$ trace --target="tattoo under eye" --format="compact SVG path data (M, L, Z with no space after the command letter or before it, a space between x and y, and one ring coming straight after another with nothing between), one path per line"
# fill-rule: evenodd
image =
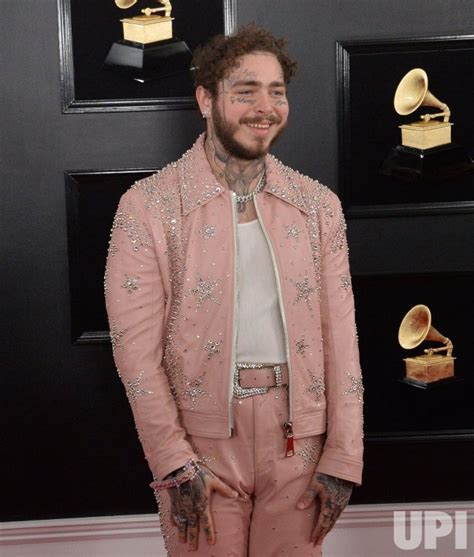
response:
M236 96L232 95L230 98L232 105L236 102L242 104L246 104L251 105L255 104L256 100L243 95L244 94L240 94Z

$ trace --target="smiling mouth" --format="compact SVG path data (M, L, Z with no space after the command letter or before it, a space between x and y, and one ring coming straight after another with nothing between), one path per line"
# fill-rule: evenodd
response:
M255 129L260 129L265 130L269 129L271 125L270 123L264 124L247 123L247 127L248 126Z

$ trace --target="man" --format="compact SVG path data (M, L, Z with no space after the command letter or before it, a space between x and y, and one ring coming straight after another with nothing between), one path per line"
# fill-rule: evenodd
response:
M206 131L180 160L132 187L121 199L112 230L105 284L114 356L131 404L141 442L155 481L151 484L157 495L166 545L170 556L189 554L250 557L320 555L321 544L349 500L353 484L361 484L362 456L362 390L344 221L338 198L327 188L285 166L267 153L285 128L288 116L287 86L296 67L285 52L285 42L254 26L247 26L231 37L219 36L195 55L196 100L206 123Z

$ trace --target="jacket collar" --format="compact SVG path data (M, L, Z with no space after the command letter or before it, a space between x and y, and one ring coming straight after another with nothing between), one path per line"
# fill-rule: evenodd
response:
M181 158L177 163L182 202L182 211L185 216L195 209L202 206L211 200L223 194L226 190L218 181L213 173L206 156L204 148L204 141L205 135L203 132L198 138L195 143ZM266 186L264 191L295 207L308 214L308 209L305 201L304 192L300 184L294 179L300 176L295 171L284 165L272 155L267 155L265 159L266 169Z

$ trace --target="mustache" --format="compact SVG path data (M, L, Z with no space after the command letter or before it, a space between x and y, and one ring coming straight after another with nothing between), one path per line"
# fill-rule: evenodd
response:
M282 120L278 116L271 114L271 115L260 117L249 117L243 118L241 119L241 123L248 124L259 124L263 122L265 122L273 124L280 124Z

